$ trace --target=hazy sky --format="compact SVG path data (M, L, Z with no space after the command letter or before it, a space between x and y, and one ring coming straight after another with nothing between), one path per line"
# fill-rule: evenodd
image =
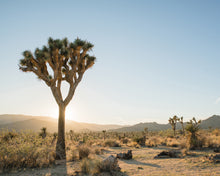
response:
M46 44L49 37L60 38L67 37L71 42L77 37L91 41L95 46L92 53L98 58L92 69L88 70L77 89L74 97L67 109L67 117L77 121L107 124L130 124L154 121L161 123L167 123L168 118L174 115L183 116L186 121L193 117L204 119L214 114L220 114L220 1L210 0L159 0L155 1L141 0L100 0L66 1L44 0L40 1L28 0L19 0L15 1L0 0L0 45L1 49L0 56L0 79L1 83L0 90L0 114L17 114L57 116L58 108L50 90L43 81L39 81L33 73L22 73L18 68L19 61L22 57L22 52L27 49L33 51L37 47L41 47Z

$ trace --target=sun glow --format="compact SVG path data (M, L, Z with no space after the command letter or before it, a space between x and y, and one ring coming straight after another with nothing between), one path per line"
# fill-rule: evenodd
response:
M76 120L77 115L75 110L73 109L75 108L70 107L66 109L66 113L65 116L66 114L66 119L71 120Z
M67 107L65 114L65 119L72 120L74 120L74 122L77 118L76 119L77 115L75 109L72 107ZM50 117L58 119L59 114L58 110L58 106L57 108L51 109L49 115Z

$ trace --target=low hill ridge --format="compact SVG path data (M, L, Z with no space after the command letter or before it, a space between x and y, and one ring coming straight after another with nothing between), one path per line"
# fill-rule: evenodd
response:
M58 120L54 118L48 117L39 116L17 115L3 114L5 115L0 115L0 129L4 129L13 130L11 129L20 130L26 130L30 129L34 131L40 131L41 127L46 127L49 132L57 132ZM121 132L142 131L144 131L144 128L148 128L149 131L160 131L164 130L171 129L171 125L169 123L165 124L160 124L155 122L139 123L131 126L115 125L114 124L110 125L104 125L89 123L85 123L77 122L70 120L66 120L66 131L72 130L77 131L83 131L87 130L92 131L100 131L105 130ZM218 115L214 115L204 120L202 120L201 127L202 129L215 128L220 128L220 116ZM181 129L181 127L180 123L177 123L177 129ZM186 123L183 124L186 125Z
M139 131L144 131L144 128L148 128L149 131L160 131L164 130L171 129L171 125L169 123L165 124L159 124L155 122L149 122L145 123L142 123L136 124L132 126L119 128L120 129L113 129L112 131L124 132ZM203 129L207 129L211 127L212 129L216 128L220 128L220 116L218 115L214 115L204 120L202 120L201 124L201 128ZM181 125L178 121L177 125L177 129L181 129ZM184 124L185 127L186 123L186 121Z
M20 115L16 115L12 114L13 115L7 114L3 114L5 115L0 115L0 129L6 129L10 130L14 129L19 131L22 130L28 130L30 129L34 131L40 131L41 127L46 127L49 132L57 132L58 124L58 120L54 118L50 117L36 116ZM81 131L86 130L95 131L99 131L113 129L119 128L125 126L119 125L110 124L108 125L104 125L89 123L85 123L77 122L70 120L66 120L66 131L72 130L75 131Z

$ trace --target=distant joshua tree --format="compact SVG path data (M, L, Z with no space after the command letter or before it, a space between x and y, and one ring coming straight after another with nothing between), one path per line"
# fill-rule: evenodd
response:
M183 117L181 117L177 120L181 123L183 133L185 136L185 130L184 126Z
M42 138L42 139L46 138L47 132L46 126L45 128L44 126L41 130L40 135Z
M70 130L69 133L71 141L73 140L74 132L73 130Z
M33 54L28 50L23 52L24 58L20 60L19 68L24 72L33 72L39 79L43 80L46 84L51 90L54 97L59 107L58 132L58 137L56 147L56 159L66 159L65 140L65 110L67 106L73 97L75 92L76 88L82 79L85 72L87 70L93 66L96 58L93 56L91 56L87 53L93 48L93 44L84 40L77 38L74 42L70 42L65 38L61 40L49 38L48 41L48 45L43 47L42 49L37 48ZM69 90L65 99L62 95L61 86L62 81L66 81L69 85Z
M106 139L106 135L105 137L106 133L106 130L104 130L102 131L104 136L104 141Z
M148 128L146 126L144 129L145 136L147 136L148 132Z
M168 120L171 125L174 132L174 136L176 136L176 124L179 118L175 115L173 118L169 118L169 120Z
M197 134L200 128L200 126L201 120L197 121L196 120L194 116L193 119L188 122L187 121L186 131L190 132L189 133L189 139L188 137L189 144L189 148L192 149L196 149L194 148L199 147L199 141L197 136L199 135Z

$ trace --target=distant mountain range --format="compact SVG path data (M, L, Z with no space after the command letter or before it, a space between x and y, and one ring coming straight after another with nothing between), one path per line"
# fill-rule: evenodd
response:
M46 127L49 132L57 132L58 124L58 119L53 118L49 117L36 116L20 115L16 115L6 114L4 115L0 115L0 129L6 129L10 130L14 129L19 131L20 130L28 130L30 129L34 131L40 131L41 127ZM70 120L66 120L66 127L65 125L66 131L72 130L75 131L99 131L113 129L124 127L125 126L119 125L103 125L88 123L83 123L77 122Z
M125 132L138 131L142 131L145 129L143 128L148 128L149 131L159 131L164 130L171 129L171 126L168 122L168 124L159 124L155 122L151 123L140 123L132 126L119 128L118 129L114 129L111 131ZM220 128L220 116L218 115L214 115L205 120L202 120L200 127L203 129L208 129L209 127L213 128L211 129ZM181 124L179 123L177 123L177 129L181 129ZM185 127L186 123L186 121L184 124Z
M5 115L0 115L0 129L4 129L13 130L11 129L20 130L28 130L28 129L39 132L42 127L46 127L49 132L57 132L58 120L50 117L35 116L19 115L13 115L7 114ZM171 129L171 125L169 124L159 124L155 122L145 123L141 123L130 126L114 125L104 125L88 123L82 123L69 120L66 120L66 131L72 130L75 131L100 131L105 130L122 132L137 131L142 131L147 127L149 131L159 131L164 130ZM210 127L214 129L215 128L220 128L220 116L216 115L212 115L214 116L208 118L208 119L202 121L201 126L201 128L206 129ZM181 127L180 123L177 123L177 129L180 129Z

